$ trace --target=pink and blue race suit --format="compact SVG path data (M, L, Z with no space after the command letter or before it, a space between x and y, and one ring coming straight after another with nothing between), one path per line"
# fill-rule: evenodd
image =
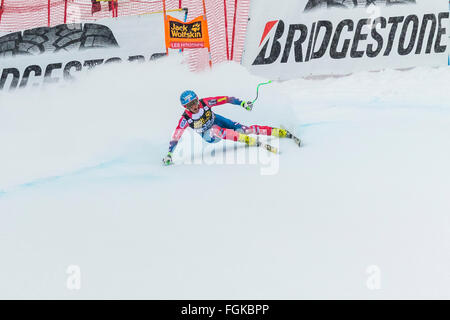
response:
M184 131L187 127L191 127L195 131L200 134L205 141L209 143L215 143L223 139L238 141L240 133L249 134L258 134L271 135L272 128L267 126L251 125L253 126L245 126L241 124L214 113L211 109L216 106L228 103L236 105L241 105L242 101L234 97L222 96L204 98L199 100L200 104L199 110L195 115L186 109L181 117L170 142L169 148L169 152L173 152Z

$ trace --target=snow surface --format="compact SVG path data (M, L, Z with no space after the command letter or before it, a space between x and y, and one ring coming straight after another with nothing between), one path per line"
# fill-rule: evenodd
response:
M254 111L249 112L231 105L217 107L216 112L245 124L286 125L302 137L304 145L300 150L290 141L280 140L281 155L273 155L256 148L234 148L232 142L215 144L216 154L187 151L190 145L208 147L197 136L186 133L175 155L175 167L160 166L173 130L182 112L178 99L180 92L188 88L196 90L200 96L231 95L245 99L254 99L256 83L268 80L250 75L243 67L235 64L220 64L214 70L196 74L190 73L177 56L135 66L127 64L97 68L75 83L0 93L0 298L34 298L242 299L358 298L363 299L400 298L450 298L450 152L448 140L450 136L450 68L360 73L348 77L319 80L297 80L262 86ZM81 267L81 290L68 290L66 284L70 264ZM380 269L380 288L376 290L366 283L372 281L371 265ZM220 161L224 144L226 149L224 164L210 164Z

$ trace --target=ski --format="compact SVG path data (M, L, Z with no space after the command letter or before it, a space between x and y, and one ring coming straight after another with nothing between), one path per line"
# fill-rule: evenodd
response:
M299 146L297 147L301 147L301 139L296 136L289 131L288 132L287 128L282 125L280 127L281 129L286 130L287 134L287 136L286 137L291 139Z
M257 146L266 149L266 150L275 154L278 154L279 152L277 148L268 144L266 144L260 141L257 141Z

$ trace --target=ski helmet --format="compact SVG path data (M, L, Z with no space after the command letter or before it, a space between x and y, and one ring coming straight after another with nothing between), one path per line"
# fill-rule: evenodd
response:
M186 107L186 105L195 100L198 100L198 96L197 95L194 91L190 90L187 90L183 92L180 97L180 101L183 106Z

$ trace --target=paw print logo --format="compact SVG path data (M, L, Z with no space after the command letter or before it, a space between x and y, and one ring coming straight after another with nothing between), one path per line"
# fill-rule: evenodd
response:
M200 30L200 22L199 24L198 22L194 24L192 28L192 31L195 32L199 32Z

